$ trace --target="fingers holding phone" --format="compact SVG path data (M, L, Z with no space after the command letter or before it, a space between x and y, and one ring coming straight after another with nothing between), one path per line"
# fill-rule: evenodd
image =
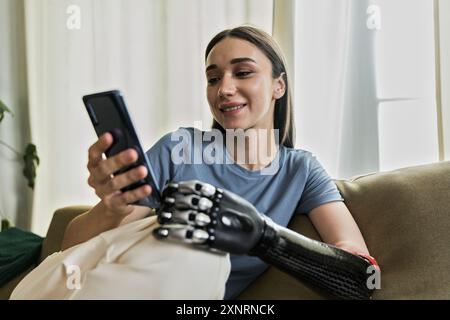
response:
M148 184L142 186L135 189L124 192L120 190L147 177L148 171L145 166L139 166L130 170L115 175L113 174L124 170L135 163L139 157L135 149L129 148L115 155L105 159L103 155L113 144L113 136L109 133L105 133L89 148L88 155L89 160L87 166L90 174L88 180L88 184L92 187L108 209L122 215L130 212L131 208L127 207L129 203L133 203L150 195L152 190Z
M103 155L112 145L111 134L107 133L100 137L98 141L90 147L88 152L89 158L87 167L92 175L93 182L99 182L110 181L111 175L119 171L125 167L134 164L138 158L136 151L132 149L125 150L109 158L105 159L104 160Z

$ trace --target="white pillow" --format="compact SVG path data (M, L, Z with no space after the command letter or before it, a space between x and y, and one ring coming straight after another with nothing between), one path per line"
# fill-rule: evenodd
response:
M153 216L133 222L103 233L83 243L61 252L54 253L46 259L20 282L11 295L11 299L187 299L223 299L225 286L230 270L229 254L223 255L192 248L188 246L157 240L152 236L152 230L159 225Z

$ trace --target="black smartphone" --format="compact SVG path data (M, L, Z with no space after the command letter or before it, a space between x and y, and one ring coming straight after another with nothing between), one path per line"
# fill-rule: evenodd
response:
M123 96L119 90L111 90L113 91L102 92L83 96L83 101L98 137L107 132L111 133L113 137L113 144L105 153L106 157L110 157L130 148L134 148L138 154L138 160L133 164L125 167L114 173L115 176L141 165L146 167L148 174L145 178L126 187L120 190L123 192L129 191L149 183L152 188L152 195L159 204L160 198L155 182L155 176L147 156L142 148L125 103ZM132 204L151 207L148 199L144 198Z

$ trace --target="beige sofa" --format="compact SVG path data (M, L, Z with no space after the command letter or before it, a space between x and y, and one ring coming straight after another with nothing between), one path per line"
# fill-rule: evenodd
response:
M393 171L366 175L350 180L340 180L336 182L347 204L362 232L372 255L376 257L382 270L381 289L375 292L374 299L450 299L450 161L433 164L406 168ZM272 267L241 294L240 299L324 299L330 297L312 288L308 288L300 282ZM41 260L50 254L59 250L65 229L70 220L90 208L86 206L73 206L60 209L55 212L42 248ZM308 218L304 216L297 216L291 222L290 227L302 234L315 239L319 238ZM27 274L28 270L0 289L0 298L7 298L16 284Z

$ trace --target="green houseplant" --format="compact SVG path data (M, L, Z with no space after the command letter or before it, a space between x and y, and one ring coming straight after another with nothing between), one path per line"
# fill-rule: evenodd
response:
M39 158L37 154L37 150L35 145L31 143L28 143L23 153L16 150L16 149L0 139L0 145L4 146L10 150L23 160L23 168L22 172L24 176L27 180L29 188L34 189L36 174L36 169L39 164ZM6 113L8 113L12 116L15 116L10 109L0 100L0 123L4 118ZM1 225L1 230L3 230L9 226L8 220L2 218Z

